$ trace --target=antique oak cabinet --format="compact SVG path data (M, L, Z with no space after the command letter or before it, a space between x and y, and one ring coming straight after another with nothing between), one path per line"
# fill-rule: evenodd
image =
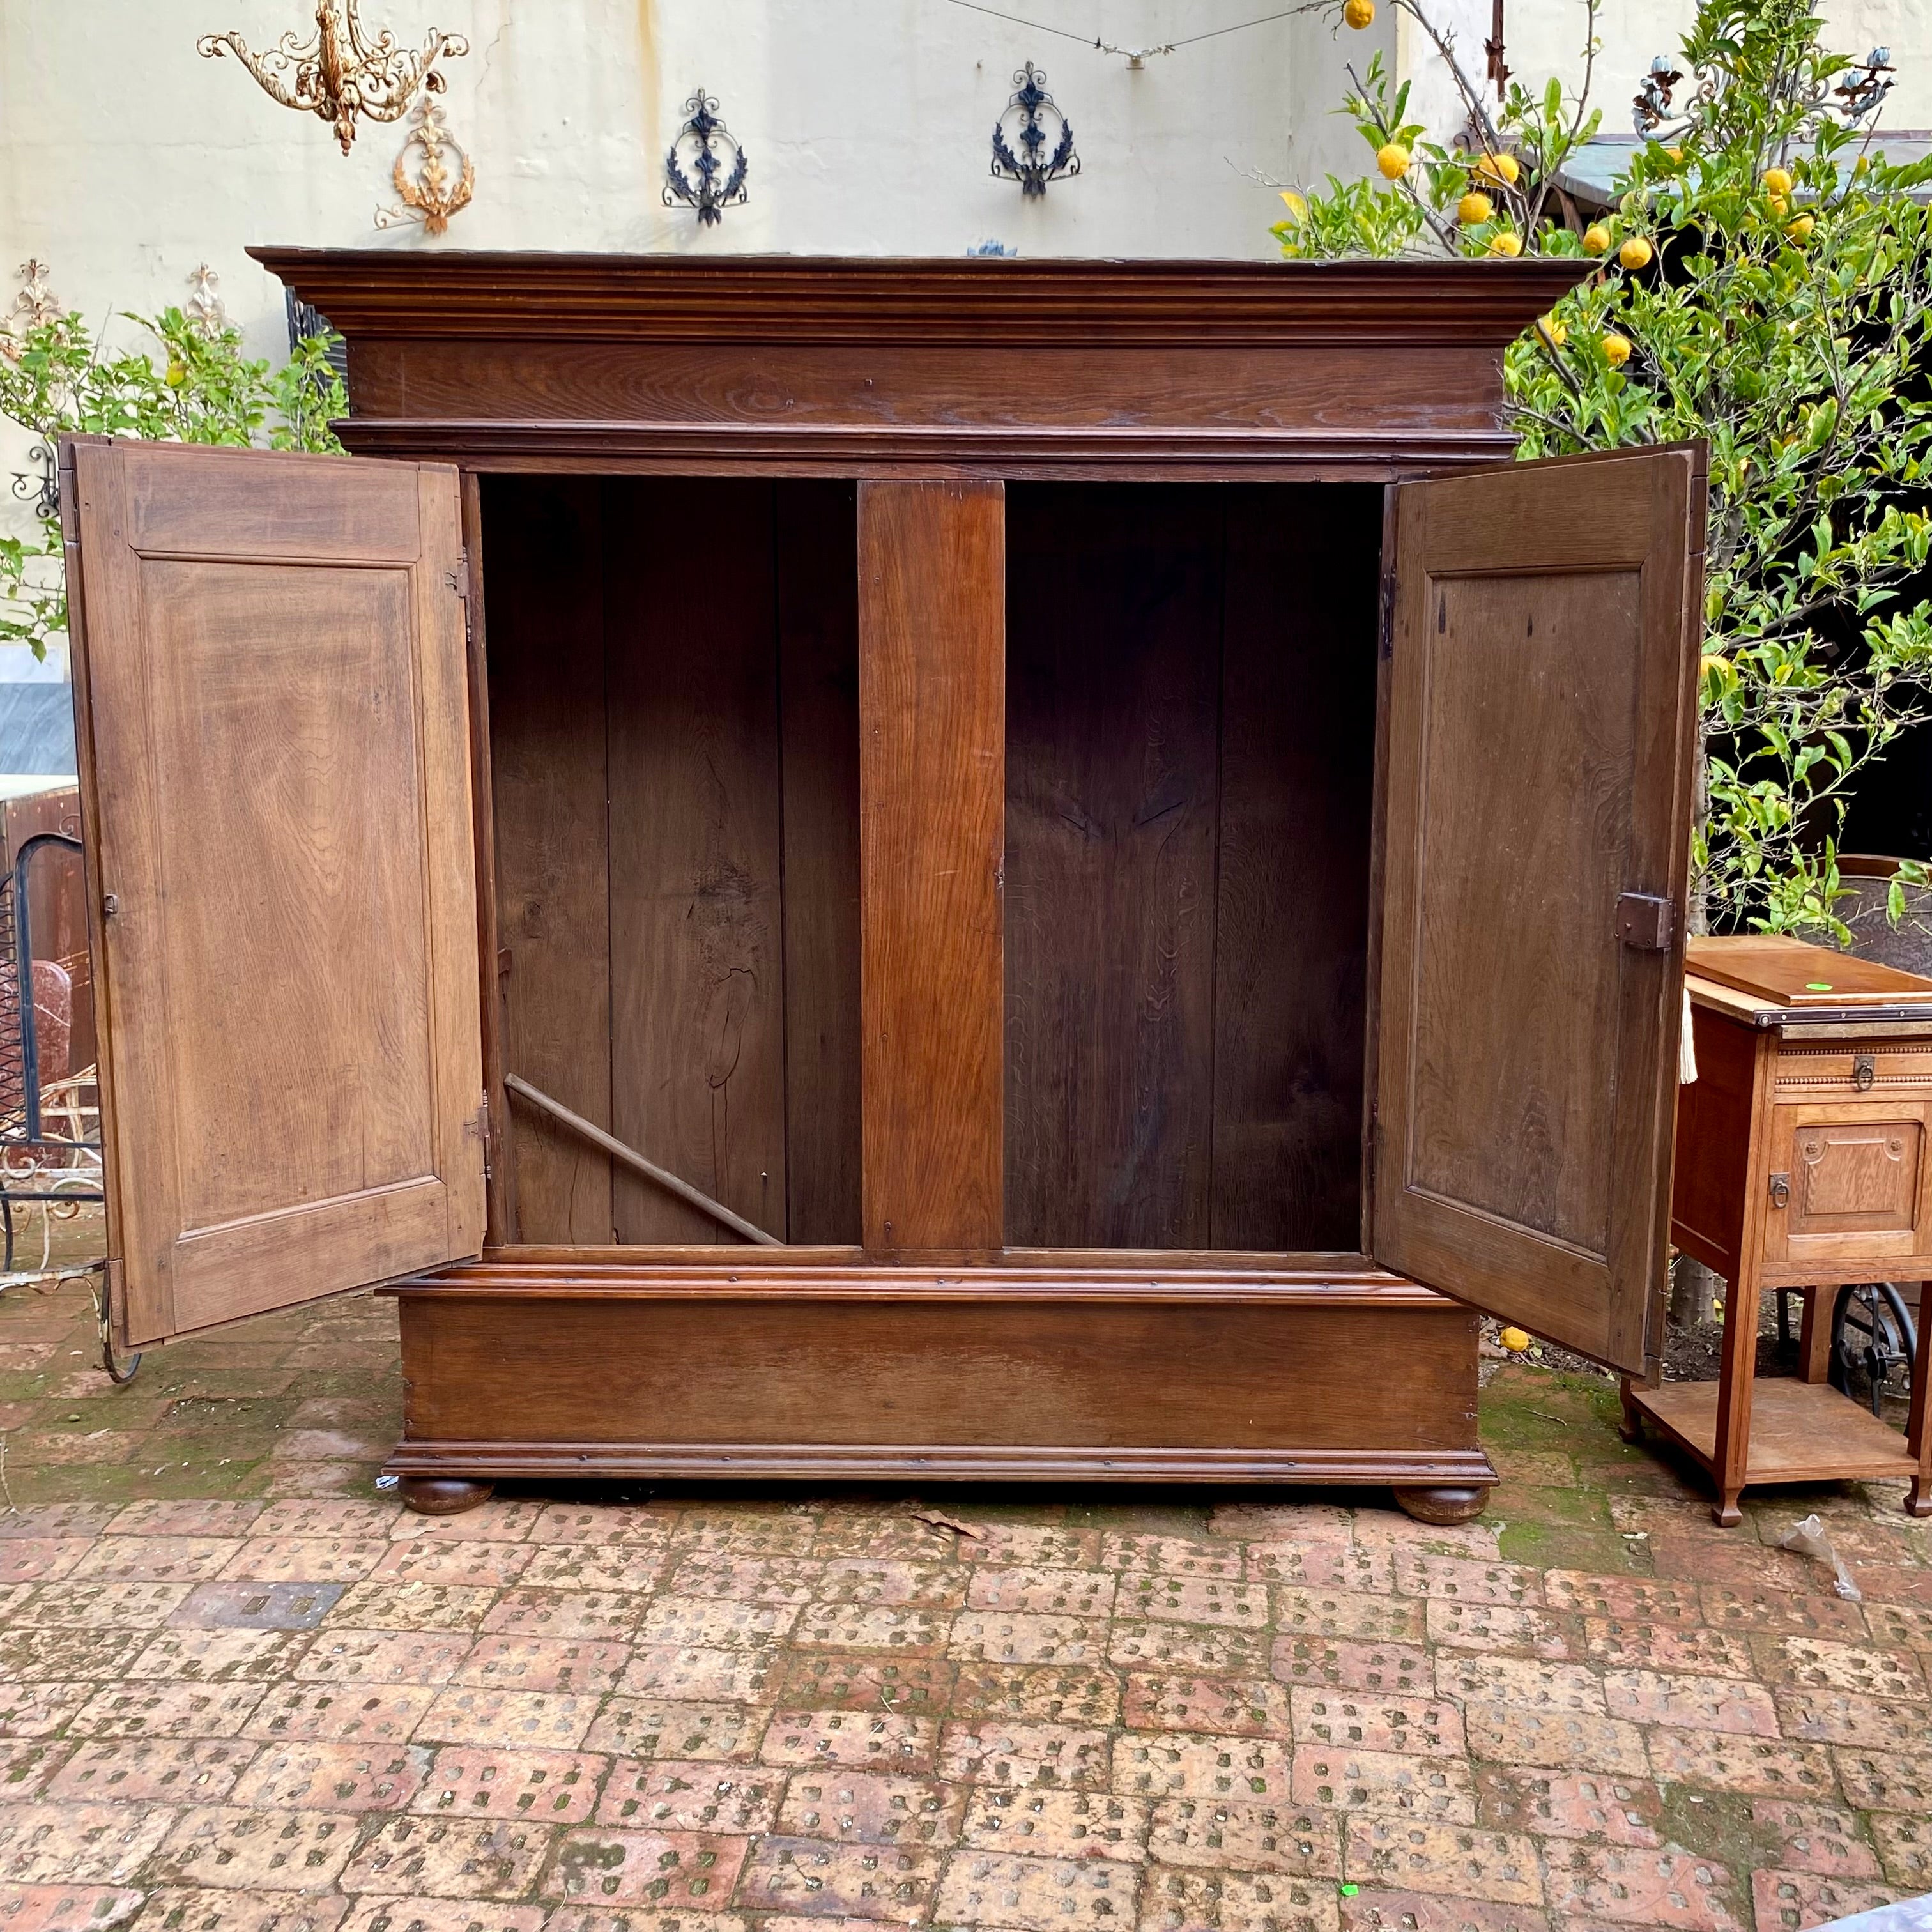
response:
M1501 351L1577 272L1562 262L1302 264L630 258L260 250L259 257L348 340L347 459L76 440L62 458L101 1000L115 1334L128 1348L370 1282L399 1297L408 1420L391 1466L418 1508L461 1508L499 1477L898 1478L1376 1483L1437 1520L1472 1513L1495 1478L1474 1433L1477 1308L1640 1374L1654 1366L1669 1200L1703 488L1694 447L1513 466L1502 416Z

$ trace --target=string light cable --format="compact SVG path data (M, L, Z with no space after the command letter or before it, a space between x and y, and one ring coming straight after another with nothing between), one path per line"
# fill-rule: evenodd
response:
M1148 56L1172 53L1184 47L1284 19L1305 10L1300 7L1290 8L1263 16L1154 46L1136 48L1114 45L1102 40L1018 16L980 3L980 0L949 0L949 4L1042 32L1073 40L1106 54L1119 54L1127 58L1130 66L1138 68Z

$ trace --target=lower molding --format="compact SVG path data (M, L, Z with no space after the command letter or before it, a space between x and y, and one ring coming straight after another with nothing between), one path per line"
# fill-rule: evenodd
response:
M838 1480L892 1477L956 1481L1057 1481L1081 1479L1111 1482L1492 1486L1500 1479L1480 1449L1421 1451L1328 1450L1253 1450L1184 1448L1098 1449L1043 1446L645 1443L598 1444L404 1440L384 1466L388 1474L499 1479L761 1478Z
M406 1397L404 1435L388 1468L409 1481L482 1484L502 1478L1390 1486L1434 1493L1426 1507L1467 1512L1497 1479L1478 1438L1475 1316L1469 1310L1370 1269L1296 1265L1168 1280L1160 1271L1029 1264L952 1270L814 1267L803 1272L741 1262L734 1249L701 1264L537 1262L499 1256L397 1286Z

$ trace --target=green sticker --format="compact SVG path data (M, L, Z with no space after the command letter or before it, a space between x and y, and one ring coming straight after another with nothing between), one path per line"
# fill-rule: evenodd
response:
M1805 989L1820 992L1834 990L1832 984L1829 982L1807 982Z
M1358 1895L1360 1888L1357 1885L1351 1883L1345 1883L1338 1887L1341 1897L1353 1897Z

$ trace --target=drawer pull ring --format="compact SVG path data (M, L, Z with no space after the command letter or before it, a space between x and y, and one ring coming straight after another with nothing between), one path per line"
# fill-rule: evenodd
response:
M1874 1055L1869 1052L1859 1052L1853 1054L1852 1079L1855 1088L1862 1092L1869 1090L1876 1080Z
M1769 1189L1772 1202L1774 1208L1783 1209L1787 1206L1790 1198L1790 1174L1786 1172L1774 1172L1769 1176Z

